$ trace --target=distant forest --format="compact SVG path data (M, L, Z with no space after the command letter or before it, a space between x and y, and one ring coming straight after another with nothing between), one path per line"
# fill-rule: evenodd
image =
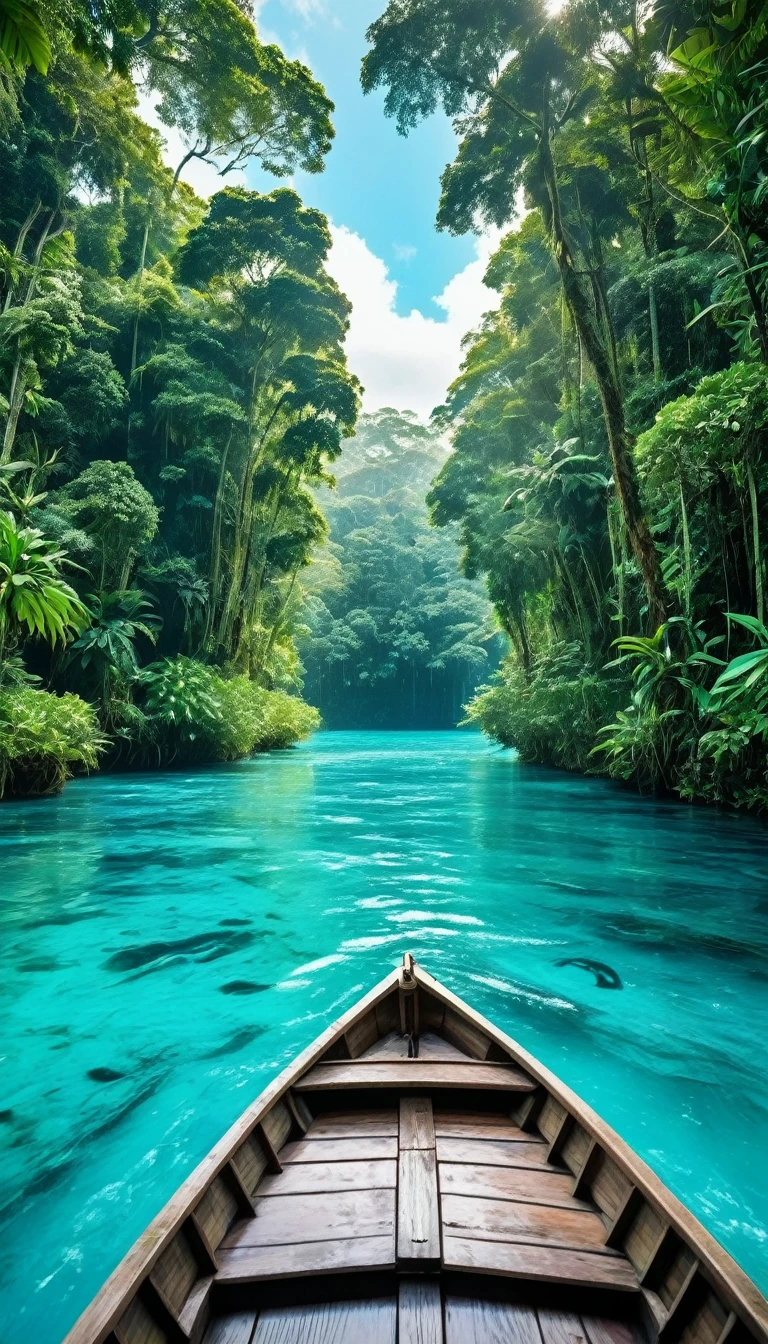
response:
M460 576L457 528L436 529L429 526L424 495L448 456L448 445L438 431L424 426L415 415L387 409L360 418L355 437L348 441L334 471L338 488L318 491L318 502L329 522L329 539L304 579L307 594L303 617L309 630L297 643L305 669L304 693L330 728L451 728L463 717L463 708L479 684L494 671L507 644L498 627L483 584Z

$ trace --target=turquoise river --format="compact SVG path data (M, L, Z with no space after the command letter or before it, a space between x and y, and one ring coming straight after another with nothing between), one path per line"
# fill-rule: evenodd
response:
M609 783L526 767L474 734L456 733L323 733L299 749L216 770L78 779L58 799L4 806L0 812L0 1236L0 1338L3 1344L56 1344L115 1263L188 1172L275 1072L411 949L427 968L531 1049L604 1115L768 1291L768 1069L768 830L755 820L640 798ZM558 963L572 958L604 961L619 975L622 988L599 988L591 971Z

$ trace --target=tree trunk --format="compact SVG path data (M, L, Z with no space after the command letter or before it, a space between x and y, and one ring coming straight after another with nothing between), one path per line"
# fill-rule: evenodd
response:
M651 628L656 629L665 619L665 594L658 553L642 508L633 455L633 440L626 425L622 395L609 350L602 336L590 297L585 291L575 265L562 218L556 171L549 139L548 119L544 118L539 147L539 159L545 190L540 201L568 306L597 381L607 433L616 491L620 501L628 538L645 585Z
M757 620L762 624L764 620L764 595L763 572L760 538L758 504L755 478L751 463L747 463L747 473L751 510L754 563L756 607Z

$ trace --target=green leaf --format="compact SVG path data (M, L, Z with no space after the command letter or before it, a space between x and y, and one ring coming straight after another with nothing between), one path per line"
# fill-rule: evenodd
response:
M21 70L32 64L43 76L47 73L51 58L51 48L47 34L34 9L22 0L0 0L0 51L14 67Z

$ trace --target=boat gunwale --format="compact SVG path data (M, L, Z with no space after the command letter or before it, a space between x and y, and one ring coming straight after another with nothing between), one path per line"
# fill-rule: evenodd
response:
M648 1202L667 1219L670 1225L695 1253L712 1285L763 1340L768 1340L768 1302L754 1282L728 1252L626 1141L564 1082L514 1039L434 978L417 963L412 962L412 973L417 982L427 991L464 1016L499 1045L564 1107L615 1162Z
M363 1015L391 993L400 984L401 968L395 968L311 1042L250 1104L176 1190L128 1250L64 1338L61 1344L103 1344L142 1284L179 1231L193 1209L256 1126L290 1088L297 1077L313 1064Z

